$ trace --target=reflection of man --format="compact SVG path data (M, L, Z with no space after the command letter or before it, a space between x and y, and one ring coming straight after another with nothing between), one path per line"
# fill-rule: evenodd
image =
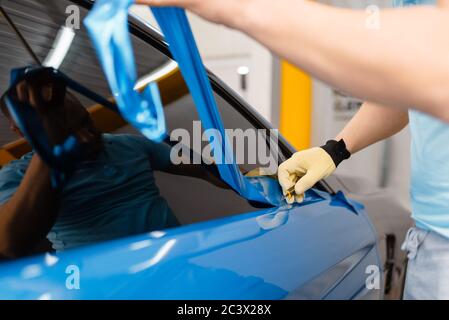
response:
M86 146L85 159L60 191L51 188L50 169L36 153L30 153L0 170L0 257L15 257L34 252L39 244L46 242L45 237L51 242L54 249L60 250L114 238L177 226L178 222L166 201L161 197L152 170L159 170L171 173L194 176L216 182L210 173L199 166L173 166L170 160L170 147L164 143L158 144L141 137L130 135L101 135L95 128L87 111L73 95L67 92L63 104L49 111L44 105L54 97L56 89L50 82L44 83L42 76L38 85L23 81L16 88L18 98L22 102L26 102L38 111L52 143L59 144L71 134ZM17 133L22 134L9 115L5 105L1 105L2 111L9 118L11 129Z

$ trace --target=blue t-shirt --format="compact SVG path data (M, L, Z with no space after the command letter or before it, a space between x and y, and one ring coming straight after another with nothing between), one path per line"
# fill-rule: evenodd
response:
M410 125L412 140L411 154L412 162L412 175L411 190L412 214L417 226L423 229L433 231L449 239L449 149L448 145L449 139L449 125L433 117L417 111L410 111ZM417 5L436 5L436 0L395 0L396 5L410 6Z
M62 191L62 205L56 222L47 237L52 243L54 249L61 250L89 244L96 242L178 226L177 221L165 199L161 198L152 170L163 170L170 165L170 146L162 143L158 144L139 136L131 135L113 135L105 134L104 139L104 150L95 161L90 161L82 163L77 171L70 177ZM4 203L11 198L20 184L33 155L29 153L19 160L14 161L0 171L0 204Z

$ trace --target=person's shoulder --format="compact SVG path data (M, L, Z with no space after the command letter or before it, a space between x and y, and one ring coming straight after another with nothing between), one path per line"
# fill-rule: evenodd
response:
M0 169L0 179L7 177L9 177L12 175L16 175L23 176L34 154L35 153L31 152L26 154L19 159L11 161L10 163Z
M8 164L1 168L3 169L13 168L18 166L27 165L29 164L34 154L34 152L30 152L28 153L27 153L20 158L12 161Z

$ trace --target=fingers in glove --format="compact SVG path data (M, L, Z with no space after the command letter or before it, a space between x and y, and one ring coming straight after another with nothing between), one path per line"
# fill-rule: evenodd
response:
M293 191L292 189L300 178L306 173L305 169L296 166L296 169L292 160L288 160L279 166L278 172L278 176L279 182L283 190L284 196L286 196Z
M302 195L307 191L312 188L317 183L317 179L313 173L309 171L303 177L299 179L295 186L295 191L296 195Z

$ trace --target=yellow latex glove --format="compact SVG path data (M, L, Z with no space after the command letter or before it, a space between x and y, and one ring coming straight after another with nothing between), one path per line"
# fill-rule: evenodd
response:
M279 182L283 190L284 195L289 204L296 202L300 203L304 201L304 193L311 188L318 182L323 179L328 177L336 170L336 166L331 156L322 148L317 147L310 149L295 153L291 158L279 166L278 175Z

